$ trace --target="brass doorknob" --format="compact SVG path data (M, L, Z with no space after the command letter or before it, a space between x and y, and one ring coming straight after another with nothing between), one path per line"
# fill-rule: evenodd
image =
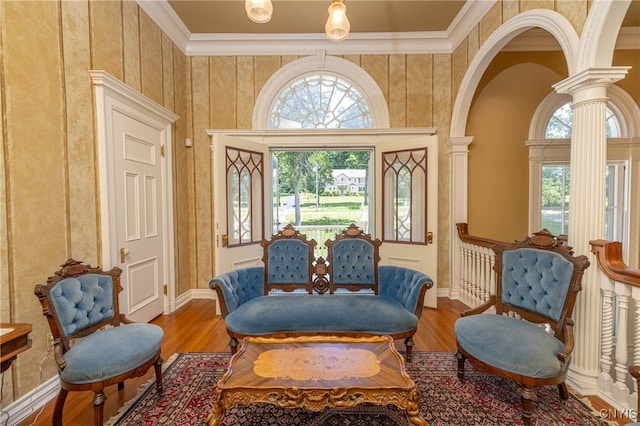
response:
M121 248L120 249L120 263L125 263L125 256L129 254L129 250L123 247Z

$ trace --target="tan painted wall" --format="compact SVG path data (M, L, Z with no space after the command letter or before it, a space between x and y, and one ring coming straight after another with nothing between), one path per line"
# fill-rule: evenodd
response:
M528 151L525 146L532 117L538 104L553 90L552 85L566 78L568 74L565 60L561 52L502 52L497 55L487 69L479 83L469 117L467 134L475 136L469 152L469 192L468 219L470 234L505 241L524 238L528 231ZM617 51L614 57L614 65L633 66L626 78L617 83L640 105L640 53L636 50Z
M472 234L503 241L511 241L524 238L528 233L528 164L528 150L524 143L528 138L529 124L537 106L550 91L550 85L562 79L549 68L530 62L525 62L510 67L495 76L484 88L477 97L470 112L468 123L468 133L475 136L469 152L469 194L468 217L469 229Z
M250 129L254 102L261 88L274 71L298 57L292 56L185 57L132 0L78 0L74 1L48 0L40 1L0 1L0 97L2 151L0 170L4 185L0 186L0 320L33 323L33 348L19 357L10 380L6 377L2 406L34 389L41 382L37 367L45 354L45 336L48 331L33 289L71 256L95 265L101 257L95 126L92 88L87 69L103 69L180 116L174 131L174 179L177 295L184 294L188 289L205 288L214 271L213 262L214 253L212 219L213 206L209 141L204 130L218 128ZM506 20L527 8L551 7L568 17L578 30L584 23L588 0L530 1L506 0L498 3L452 54L420 55L352 55L344 57L371 73L388 99L392 127L437 126L440 142L439 169L439 250L438 284L448 287L449 169L446 143L454 98L470 62L488 36ZM42 377L46 380L56 373L51 355L44 360ZM182 143L189 136L195 144L190 150ZM624 57L622 63L634 60Z

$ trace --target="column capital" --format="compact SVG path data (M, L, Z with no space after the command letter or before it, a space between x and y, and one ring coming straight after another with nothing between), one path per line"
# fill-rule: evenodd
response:
M554 85L553 88L559 93L565 93L573 96L577 93L587 89L601 88L605 88L614 83L625 78L626 75L631 67L625 66L618 67L598 68L590 68L582 71Z
M468 147L472 142L474 138L473 136L460 136L458 137L450 137L446 139L445 143L450 149L450 153L468 152Z

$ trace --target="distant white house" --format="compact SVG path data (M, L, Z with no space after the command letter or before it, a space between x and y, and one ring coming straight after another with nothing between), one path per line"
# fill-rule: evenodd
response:
M334 169L332 171L333 183L325 186L325 191L339 191L341 195L345 195L349 193L364 193L366 184L366 170L362 169Z

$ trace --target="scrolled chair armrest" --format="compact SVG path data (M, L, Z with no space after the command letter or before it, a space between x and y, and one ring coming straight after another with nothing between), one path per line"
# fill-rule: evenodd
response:
M639 378L640 380L640 365L633 365L629 367L629 371L632 376L638 380Z
M420 317L422 310L422 306L426 290L433 286L433 280L427 275L419 271L404 267L389 265L382 265L378 267L379 281L379 294L380 296L395 300L402 304L406 310Z
M241 305L254 298L264 295L264 266L257 266L255 267L249 267L231 271L218 275L210 280L209 287L216 291L220 305L223 318L236 309Z
M491 295L487 301L480 305L474 308L469 309L460 313L461 317L462 317L479 314L484 312L496 304L496 295Z
M134 324L135 322L129 319L124 315L126 314L120 314L120 323L123 324Z
M571 319L567 319L564 325L563 330L565 337L565 343L563 348L558 352L557 356L559 360L563 363L567 363L572 352L574 347L574 335L573 331L574 321Z

